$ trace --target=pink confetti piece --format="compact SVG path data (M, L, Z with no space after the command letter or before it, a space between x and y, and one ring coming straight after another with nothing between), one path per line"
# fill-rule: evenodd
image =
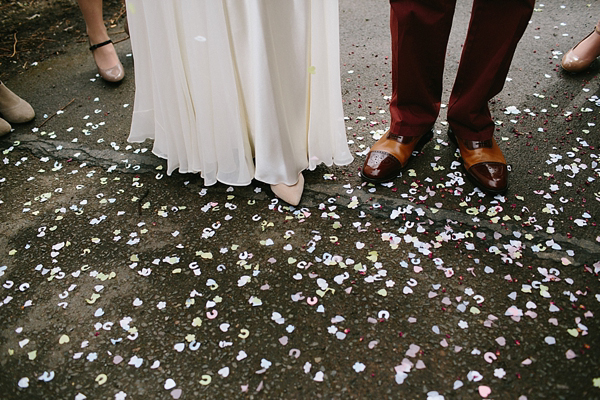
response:
M491 390L488 386L479 386L478 390L481 397L486 398L490 395L492 391Z

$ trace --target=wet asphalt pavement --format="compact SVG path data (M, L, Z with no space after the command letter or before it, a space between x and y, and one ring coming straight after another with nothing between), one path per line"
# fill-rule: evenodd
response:
M448 142L443 108L433 140L394 183L375 186L362 183L358 171L369 147L390 123L387 105L391 91L387 1L340 0L341 66L348 139L356 161L349 167L320 168L306 174L306 190L300 209L277 202L268 186L258 182L248 187L204 186L199 175L165 173L165 162L151 154L152 143L127 144L134 94L133 65L129 40L116 45L128 75L121 85L109 85L98 78L86 45L68 42L65 54L37 64L6 84L34 106L38 117L0 140L0 397L34 399L360 398L445 399L600 399L600 238L599 131L600 95L599 64L579 76L566 74L558 67L562 54L593 29L600 12L600 1L539 2L517 52L504 91L491 102L498 140L511 166L511 187L506 196L487 197L465 180L454 148ZM443 101L447 102L469 16L470 1L459 1L449 48Z

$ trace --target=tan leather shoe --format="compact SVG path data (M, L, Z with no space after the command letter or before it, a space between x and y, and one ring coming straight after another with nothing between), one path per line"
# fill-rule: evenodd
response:
M11 129L12 129L10 124L5 120L1 118L0 119L0 136L3 136L9 133L10 133Z
M297 206L300 202L302 196L304 185L304 177L300 172L298 181L296 184L289 186L282 183L270 185L271 189L275 195L284 201L293 206Z
M124 78L125 74L124 68L121 63L117 57L117 64L111 67L107 68L101 68L98 64L94 54L94 59L96 63L97 68L100 75L106 81L114 83L119 82ZM108 45L112 45L113 41L109 39L109 40L93 45L89 47L93 54L95 50L101 47Z
M11 91L2 83L0 83L0 115L7 121L11 123L23 123L31 121L35 117L35 113L30 104Z
M596 41L600 43L600 32L597 25L595 29L564 55L560 66L566 71L574 73L581 72L587 69L596 59L600 54L600 45L592 41Z
M506 161L501 150L493 137L489 140L479 141L467 140L456 137L450 129L448 135L451 141L458 146L461 156L461 161L468 177L473 183L485 192L493 195L500 194L504 194L508 188L508 170Z
M361 176L366 182L377 183L381 183L390 181L396 178L399 174L407 165L410 158L414 151L419 151L433 138L433 131L431 130L420 136L406 136L394 135L388 130L372 147L363 165Z

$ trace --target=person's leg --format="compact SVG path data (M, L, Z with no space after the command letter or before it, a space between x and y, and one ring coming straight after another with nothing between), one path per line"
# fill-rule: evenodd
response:
M526 28L534 6L534 0L504 0L500 1L474 0L470 24L456 79L450 99L448 111L448 121L450 126L449 137L460 149L462 163L469 178L481 189L492 194L502 194L508 189L508 170L505 159L493 136L494 125L487 102L502 90L517 44Z
M448 109L448 121L455 135L467 140L486 140L493 136L494 125L488 106L488 101L502 90L509 70L516 47L526 28L534 7L534 0L474 0L471 19Z
M416 136L421 135L432 127L438 115L441 101L442 83L445 56L456 0L442 1L391 0L392 72L392 97L390 108L392 121L390 129L393 134L407 136Z
M102 0L77 0L86 24L86 28L89 40L91 46L97 45L105 42L110 39L104 24L103 15ZM112 43L110 43L94 49L93 50L93 55L96 63L103 78L110 80L119 80L123 78L118 73L122 71L122 66L115 77L111 69L120 66L120 62L118 56ZM109 76L104 76L103 72L107 72Z
M418 150L432 138L431 129L438 115L441 103L442 83L446 49L455 6L455 0L418 1L414 0L391 0L392 72L392 97L390 105L391 121L390 129L371 149L363 166L362 177L369 182L384 182L394 179L407 164L414 150Z

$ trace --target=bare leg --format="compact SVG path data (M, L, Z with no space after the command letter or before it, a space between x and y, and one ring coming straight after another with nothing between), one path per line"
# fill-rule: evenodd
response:
M102 0L77 0L86 24L87 32L91 45L101 43L110 40L103 20L102 5ZM102 69L107 69L113 67L119 63L119 60L114 47L111 43L94 50L93 55L97 65Z

